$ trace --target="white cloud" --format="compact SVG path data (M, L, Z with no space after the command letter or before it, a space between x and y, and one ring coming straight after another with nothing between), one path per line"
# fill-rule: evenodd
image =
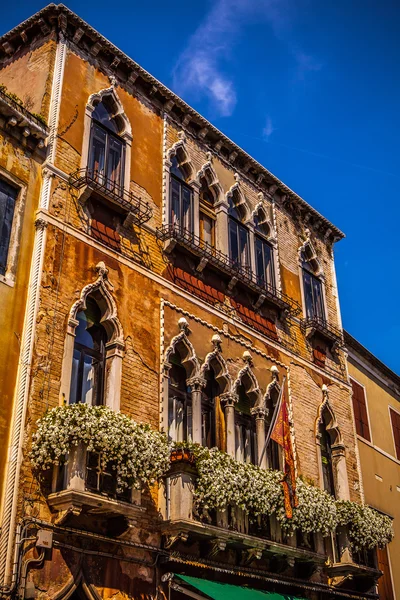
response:
M275 130L274 126L273 125L272 120L270 116L267 116L266 122L265 126L263 130L263 134L264 138L268 140L269 138Z
M233 74L228 73L234 47L243 29L251 22L264 22L268 24L276 37L288 45L291 53L297 64L299 77L309 70L317 70L314 66L313 58L287 42L295 8L294 0L215 0L213 5L189 40L173 71L173 85L177 93L192 99L208 98L212 109L220 116L229 116L233 113L237 100Z

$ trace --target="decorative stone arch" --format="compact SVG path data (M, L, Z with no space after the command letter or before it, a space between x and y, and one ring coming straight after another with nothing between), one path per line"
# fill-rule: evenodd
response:
M173 157L177 157L178 162L179 166L183 171L185 175L186 179L189 183L193 180L195 174L195 170L192 162L189 155L186 145L186 137L183 131L179 135L180 139L172 145L170 149L166 152L165 164L169 172L169 170L172 165L172 161Z
M258 217L262 235L270 242L275 245L276 240L276 236L274 227L273 223L268 214L264 204L263 200L260 200L256 206L251 214L251 222L255 228L255 218Z
M315 275L320 278L324 280L325 278L322 266L318 258L317 253L311 241L310 236L310 231L306 230L307 237L303 244L299 247L298 252L298 257L300 266L302 267L304 259L310 264Z
M92 117L94 111L97 105L104 100L109 104L113 114L113 117L119 129L119 137L124 140L125 144L124 175L124 188L129 190L130 186L131 153L132 143L132 130L130 122L125 112L121 101L115 89L113 85L90 95L85 108L84 125L84 130L81 160L81 168L85 169L88 164Z
M239 372L236 379L233 384L232 389L233 394L238 395L238 389L239 385L243 385L246 393L250 399L253 407L260 407L262 404L262 394L258 384L257 378L255 376L250 365L251 364L246 364Z
M223 189L219 181L216 173L213 167L211 160L208 160L196 174L196 180L200 188L201 183L201 179L205 179L210 190L214 198L214 207L223 196Z
M228 393L231 388L231 378L227 368L227 365L224 359L220 350L217 348L212 351L213 352L208 353L206 357L204 362L201 367L201 375L204 380L208 369L213 368L215 374L215 378L220 387L221 395Z
M335 414L329 400L329 391L325 383L322 387L323 400L318 409L317 417L315 423L315 435L319 473L320 487L324 487L322 466L321 443L321 437L320 427L323 422L330 438L332 454L332 465L336 497L340 500L349 500L350 498L347 472L345 447Z
M119 410L122 369L122 363L125 347L123 329L117 314L117 309L115 301L111 293L113 286L108 278L108 270L104 262L99 262L96 266L97 280L85 286L82 290L79 298L72 306L68 316L67 329L62 366L62 371L60 391L60 405L68 402L70 390L75 333L78 322L76 318L79 311L85 310L88 297L94 298L102 314L101 322L107 334L106 353L106 364L104 396L104 403L115 411Z
M231 198L235 207L238 211L240 216L243 223L247 223L251 219L251 214L247 203L246 198L241 188L240 180L240 176L237 174L235 174L235 182L230 188L226 194L226 199L228 203Z
M164 374L167 376L171 367L170 358L177 350L181 358L182 365L185 369L188 379L200 376L200 364L193 346L188 337L188 325L186 320L183 316L179 321L178 324L181 330L179 334L172 339L170 344L165 353L164 366Z

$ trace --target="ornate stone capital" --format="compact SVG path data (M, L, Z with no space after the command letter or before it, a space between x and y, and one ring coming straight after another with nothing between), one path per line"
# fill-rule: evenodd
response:
M188 380L187 381L187 385L191 388L192 392L195 391L201 391L206 385L206 380L200 377L196 376Z
M269 410L264 407L261 406L257 407L253 407L250 412L252 416L254 416L256 420L265 420L269 413Z
M230 407L234 407L236 403L237 403L239 399L237 394L236 393L228 392L229 393L225 393L220 396L220 400L224 408Z
M48 227L48 222L44 219L40 217L35 220L35 228L38 230L43 230Z

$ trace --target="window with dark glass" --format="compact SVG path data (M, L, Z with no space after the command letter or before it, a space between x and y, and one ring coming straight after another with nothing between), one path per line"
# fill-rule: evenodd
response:
M171 224L180 229L193 233L193 193L191 187L186 184L183 170L180 167L176 155L172 160L172 165L170 171L170 208L171 212L170 219Z
M235 266L248 269L250 264L249 257L249 251L248 230L240 221L240 215L231 198L229 200L229 247L230 257Z
M96 452L87 452L86 459L86 488L92 492L99 493L125 501L130 502L131 500L132 489L129 487L125 488L121 493L117 493L117 481L113 467L113 463L108 463L104 464L103 458L101 454Z
M208 186L206 179L202 177L201 182L201 186L199 194L200 208L200 238L202 242L212 247L215 245L215 221L216 219L213 207L214 203L214 197Z
M216 446L216 405L219 394L219 385L215 378L214 370L211 367L206 374L206 385L203 391L202 398L202 445L206 447L211 448Z
M187 385L186 376L186 371L181 362L180 354L177 351L170 359L172 365L169 374L169 391L170 413L173 423L175 427L175 441L192 441L192 405L190 389Z
M236 459L241 462L257 464L256 445L256 440L255 419L252 417L250 412L251 406L250 400L245 390L243 385L238 385L238 393L239 399L235 407L236 453Z
M331 440L324 421L323 420L319 427L320 437L320 443L321 457L323 478L324 488L328 493L335 497L335 488L333 470L332 461L332 457Z
M354 380L351 380L352 390L352 396L353 408L357 434L369 441L371 441L368 418L367 411L365 392L364 388Z
M256 270L256 275L258 284L269 288L275 288L275 279L273 257L273 249L264 236L265 234L264 229L260 223L258 217L255 217L255 248Z
M85 403L91 405L99 405L103 403L105 360L105 345L107 338L104 328L100 323L101 313L97 303L89 297L86 302L87 308L77 314L78 325L75 332L75 338L72 368L70 394L70 403Z
M7 263L9 247L11 236L13 217L18 190L4 181L0 179L0 275L5 275L7 267Z
M280 459L281 453L279 444L274 440L270 438L266 450L267 462L268 468L276 470L280 470L281 466ZM275 387L272 391L266 403L268 411L267 423L267 427L269 430L271 423L272 419L274 419L278 400L279 396L279 392Z
M320 279L313 273L309 264L307 261L303 261L303 282L304 296L306 311L306 317L310 319L317 318L324 321L325 319L325 313L323 297L322 283Z
M92 114L91 134L89 151L88 170L90 176L101 184L111 189L118 188L123 188L124 156L125 146L124 141L118 136L119 130L110 110L104 101L98 103Z

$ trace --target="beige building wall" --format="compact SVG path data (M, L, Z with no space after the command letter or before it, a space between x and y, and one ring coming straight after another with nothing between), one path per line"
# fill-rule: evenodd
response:
M390 413L390 408L400 413L400 378L392 372L352 338L347 335L346 339L347 347L349 351L348 362L349 376L364 387L369 423L371 442L358 435L358 446L362 473L365 501L369 505L393 517L395 536L388 548L392 580L396 598L400 598L400 462L396 456Z

